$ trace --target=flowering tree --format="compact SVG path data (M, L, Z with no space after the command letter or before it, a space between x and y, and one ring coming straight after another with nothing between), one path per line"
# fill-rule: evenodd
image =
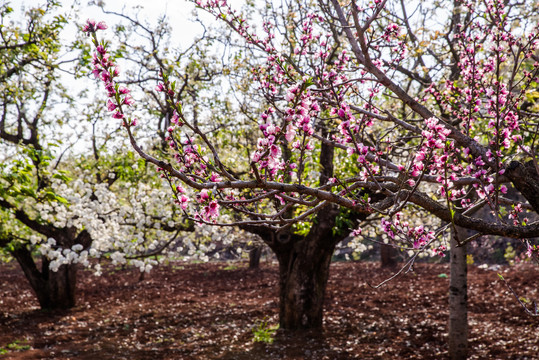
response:
M92 267L99 273L101 266L89 259L106 257L119 264L130 263L147 272L157 262L150 257L167 251L168 247L177 247L181 241L179 234L181 230L192 230L192 224L186 222L179 210L170 206L165 194L160 188L163 184L154 170L132 154L116 155L112 140L122 143L105 132L101 119L102 106L88 108L84 111L74 110L77 105L61 85L60 72L66 64L60 59L63 49L59 39L67 19L56 13L55 6L51 1L46 7L30 9L26 14L27 25L25 29L12 24L1 26L0 79L1 94L0 143L2 150L0 166L0 250L17 260L37 296L41 307L48 309L64 309L74 306L77 268L81 265ZM75 151L86 140L93 146L88 156ZM9 19L12 9L6 4L0 8L3 21ZM119 126L115 124L110 132L114 133ZM75 132L69 128L76 123ZM59 113L58 107L66 110Z
M455 2L437 9L421 8L427 12L423 24L405 7L386 1L341 4L338 0L313 4L297 1L275 10L269 4L267 11L284 15L265 17L260 30L249 26L250 21L223 1L200 1L196 4L227 24L260 61L252 66L251 83L264 107L257 120L259 139L244 163L229 162L211 138L185 115L185 104L176 95L179 89L164 67L157 88L174 110L167 138L174 159L157 158L142 150L132 132L139 121L130 115L131 96L116 82L120 73L107 48L107 43L98 39L96 31L106 29L105 23L89 21L84 29L95 45L94 74L104 82L113 116L124 125L134 149L147 161L155 164L168 182L177 205L199 223L256 229L278 257L280 273L280 323L286 329L319 327L322 323L322 307L330 260L337 241L334 227L344 210L350 216L349 226L377 215L382 229L394 243L408 250L445 255L444 235L452 228L455 245L461 247L482 235L497 235L521 239L527 244L529 257L537 256L538 222L529 219L539 211L539 177L536 148L538 115L527 104L530 94L538 85L537 29L533 25L518 21L512 14L523 9L497 1L476 2ZM443 221L441 226L414 225L405 215L422 211ZM475 210L487 205L496 216L491 220L474 217ZM233 222L225 223L219 218L223 207L238 214ZM504 196L510 186L521 194L525 202L512 201ZM446 11L447 25L429 24L436 13ZM457 236L459 227L474 232L470 237ZM195 197L186 195L185 186L197 191ZM361 227L353 226L354 234L361 234Z

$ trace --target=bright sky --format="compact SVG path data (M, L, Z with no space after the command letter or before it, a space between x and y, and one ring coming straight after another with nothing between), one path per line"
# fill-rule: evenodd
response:
M140 8L140 20L145 20L152 24L162 15L166 14L172 27L172 31L173 37L182 47L190 45L192 39L202 33L202 28L191 20L194 7L193 3L183 0L103 0L105 7L108 11L112 11L120 13L124 12L131 15L136 13L135 8ZM74 7L81 9L80 14L80 18L75 20L79 23L83 23L88 18L100 21L104 20L109 24L118 22L118 18L113 17L109 15L105 15L98 6L90 4L100 1L80 0L60 0L64 7L64 11L68 11L73 4L78 4ZM19 12L23 6L27 8L33 6L40 4L44 4L46 0L7 0L15 11ZM72 31L77 31L74 27ZM0 0L2 3L6 0Z

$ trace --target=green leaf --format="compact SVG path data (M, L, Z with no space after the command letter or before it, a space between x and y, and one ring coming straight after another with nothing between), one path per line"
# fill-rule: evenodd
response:
M22 195L34 198L36 198L36 194L34 190L30 188L24 187L20 189L21 196Z
M504 280L504 277L499 273L497 273L497 274L501 280Z
M53 178L56 179L63 180L61 181L67 182L71 180L66 174L67 173L61 172L59 172L52 175Z
M56 201L64 204L68 204L68 201L64 198L58 195L51 191L46 191L44 197L47 200L52 201Z
M448 278L448 275L444 273L439 274L437 277L440 278Z

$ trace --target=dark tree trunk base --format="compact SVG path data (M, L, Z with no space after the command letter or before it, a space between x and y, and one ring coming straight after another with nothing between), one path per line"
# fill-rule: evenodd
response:
M43 258L42 267L42 271L39 271L29 250L25 248L21 248L16 250L12 253L20 265L36 296L42 310L65 310L76 306L75 295L77 268L77 264L62 265L56 272L49 270L49 262Z
M287 330L319 329L322 327L323 313L323 308L331 258L333 253L332 250L323 251L319 250L314 257L309 251L294 252L288 256L278 256L279 260L280 286L280 328Z

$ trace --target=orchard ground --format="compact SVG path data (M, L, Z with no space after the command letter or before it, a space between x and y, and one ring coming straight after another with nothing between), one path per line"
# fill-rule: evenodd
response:
M19 268L13 263L0 266L0 359L302 359L443 359L447 357L446 332L448 293L448 266L437 264L416 264L414 271L390 282L379 290L371 287L392 275L393 270L381 270L376 262L339 262L332 265L326 301L324 327L322 333L292 334L277 332L272 343L253 342L253 329L265 318L269 326L277 323L278 303L278 275L276 265L265 263L257 270L249 270L244 263L219 263L198 264L175 263L154 269L142 279L135 269L110 268L100 277L95 277L87 271L81 271L77 307L67 312L46 313L39 310L36 301ZM500 272L524 301L539 300L539 268L529 263L513 267L504 267L496 271L480 269L472 265L469 269L469 289L470 359L537 359L539 355L539 317L528 316L496 274Z

